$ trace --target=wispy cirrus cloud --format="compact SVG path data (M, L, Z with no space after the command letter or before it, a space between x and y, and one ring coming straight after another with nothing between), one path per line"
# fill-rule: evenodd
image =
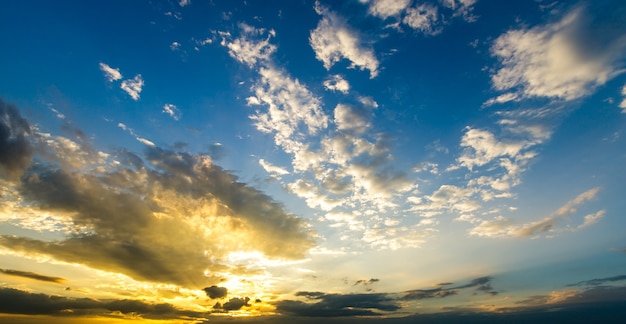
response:
M577 212L576 207L596 197L601 188L593 188L579 195L575 198L565 204L550 215L543 218L543 219L523 224L517 223L502 216L498 216L492 219L480 221L478 225L469 231L471 235L487 237L535 237L540 235L551 234L566 231L575 231L588 226L598 221L604 214L604 209L595 213L584 216L581 224L574 227L569 227L557 228L558 223L563 221L566 216Z

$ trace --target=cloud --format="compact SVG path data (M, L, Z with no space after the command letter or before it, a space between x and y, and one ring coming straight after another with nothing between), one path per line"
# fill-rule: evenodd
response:
M176 51L180 49L181 45L179 42L178 42L175 41L170 44L170 48L172 51Z
M328 79L323 82L323 86L328 90L334 91L338 91L342 93L346 94L349 92L350 86L347 80L346 80L340 75L333 75Z
M380 279L375 278L371 278L368 280L363 280L365 279L359 280L358 280L353 284L354 286L359 285L365 285L363 286L371 285L375 283L380 281Z
M335 108L334 113L334 122L338 130L342 131L353 132L357 134L361 134L367 131L371 126L367 115L367 111L364 109L360 109L354 108L350 106L342 104L338 104Z
M403 19L402 22L407 25L414 29L418 30L423 33L427 35L434 35L439 34L442 30L438 25L439 18L438 11L437 7L426 3L423 3L416 7L412 7L406 10L406 14Z
M284 184L291 192L306 200L308 207L329 211L341 208L368 210L371 215L399 205L393 201L415 187L407 173L398 170L392 166L393 157L390 153L392 140L383 132L373 132L372 112L378 105L371 97L358 97L361 107L338 104L331 119L324 111L321 100L312 93L308 88L275 64L270 57L249 64L249 60L239 58L247 56L248 48L258 48L267 42L266 30L240 26L241 34L236 40L231 40L230 34L224 32L223 46L228 47L232 57L258 72L259 78L250 89L254 95L246 98L247 104L259 108L250 117L259 131L273 135L275 144L292 157L292 173L298 177L291 183ZM424 232L413 233L407 228L386 231L382 229L367 229L394 222L382 222L382 217L370 218L365 226L342 222L342 230L360 232L361 241L383 248L389 243L397 248L407 244L413 245L423 241ZM390 235L398 236L392 239L385 236ZM235 48L230 44L239 44Z
M92 316L96 315L105 316L116 312L128 315L133 315L149 319L187 319L192 318L200 320L205 319L206 315L198 312L181 310L176 308L170 304L163 303L157 304L151 304L136 300L117 300L113 299L99 300L88 298L75 298L33 293L11 288L0 288L0 313L17 314L42 315L87 316Z
M132 99L136 101L140 98L140 94L144 85L144 81L140 73L133 78L134 79L129 79L122 81L120 88L130 95Z
M583 281L572 284L566 285L569 286L598 286L606 283L618 281L622 281L626 280L626 275L620 275L616 276L603 278L599 278L588 280Z
M73 151L64 151L47 137L38 134L33 138L46 154L25 162L32 164L11 190L15 197L3 196L23 203L13 205L12 213L16 215L53 214L63 218L63 227L76 232L53 241L14 235L0 235L0 246L13 253L32 258L44 256L57 261L81 264L92 268L126 275L136 280L173 284L193 289L213 284L217 277L242 271L229 261L228 256L231 252L254 251L269 259L291 260L303 258L307 250L314 245L313 238L304 221L291 214L265 194L238 181L237 177L215 165L209 156L167 150L154 146L147 146L142 156L122 150L112 158L94 162L86 159L78 159L69 164L65 159L73 159Z
M289 171L281 167L276 166L271 164L263 159L259 159L259 163L268 173L273 174L282 175L289 174Z
M392 16L397 16L407 8L410 4L412 0L370 0L361 0L362 3L369 3L369 7L368 10L369 14L385 19Z
M424 289L416 290L412 290L404 292L402 298L404 300L418 300L434 298L443 298L458 295L462 289L474 288L474 290L489 293L493 295L497 294L497 291L494 291L490 284L492 277L486 276L473 279L467 284L454 287L444 288L441 287L451 285L451 283L440 284L438 288L422 290Z
M173 104L165 104L163 107L163 108L162 112L167 114L175 120L179 120L181 116L181 114L177 107Z
M118 68L113 68L108 65L104 63L100 62L99 66L102 72L103 71L105 76L109 82L111 82L119 80L123 77Z
M303 297L305 301L299 300L283 300L276 303L276 308L279 313L287 315L311 317L336 317L359 316L381 316L399 310L409 301L438 297L443 298L459 294L462 290L473 288L477 291L481 291L489 293L494 292L490 286L491 277L474 278L469 284L448 288L438 288L426 290L412 290L399 293L341 294L334 294L315 291L301 291L296 293L296 297ZM376 282L376 279L356 281L355 285L362 284L370 284Z
M507 91L508 93L487 101L486 104L509 101L515 99L540 97L564 100L574 100L590 94L599 86L603 85L615 76L624 72L620 62L626 48L626 25L620 17L607 15L606 7L594 14L588 9L595 8L593 4L590 8L579 6L570 11L559 21L527 29L510 30L497 38L491 48L491 54L500 62L500 68L491 75L493 88L498 91Z
M227 296L228 292L227 288L225 287L219 287L214 285L209 287L203 288L203 289L209 298L214 299L223 298Z
M14 105L6 103L0 98L0 177L13 178L19 177L23 171L29 165L34 150L29 140L31 132L31 127L27 120L22 117L17 109Z
M270 43L271 37L275 35L274 30L268 31L265 40L259 40L258 36L266 34L266 30L262 28L255 28L246 24L242 23L239 25L240 37L233 40L228 39L230 35L229 33L222 33L223 38L221 44L229 49L229 55L236 60L247 65L247 66L251 68L258 63L264 63L269 61L271 56L276 50L276 46Z
M67 280L64 278L44 275L32 272L24 271L9 269L0 269L0 272L6 274L6 275L17 276L36 280L40 281L56 283L63 283Z
M182 7L184 7L191 4L191 0L180 0L178 4Z
M123 130L126 131L133 136L134 136L137 141L147 146L155 147L156 145L151 141L147 139L143 138L136 134L134 130L132 128L128 127L123 123L118 123L118 127Z
M283 300L276 303L277 311L282 314L298 316L315 317L335 317L358 316L373 316L385 314L376 311L388 312L397 310L401 308L393 298L386 294L327 294L319 292L298 292L296 296L303 296L310 300L314 301L314 303L292 300Z
M462 16L466 21L470 22L474 22L477 18L477 17L473 15L473 6L478 0L439 0L445 8L451 9L454 11L453 16Z
M232 298L228 301L223 304L216 303L216 306L213 308L222 309L225 311L238 310L245 306L251 306L247 303L251 300L250 299L249 297L242 298L234 297L236 298Z
M316 10L322 17L316 28L311 31L309 39L310 44L316 54L316 58L322 62L327 70L331 68L334 64L345 58L351 62L351 67L359 67L362 71L366 69L370 71L370 78L377 77L379 64L372 48L364 44L360 35L349 26L347 24L343 18L316 3Z

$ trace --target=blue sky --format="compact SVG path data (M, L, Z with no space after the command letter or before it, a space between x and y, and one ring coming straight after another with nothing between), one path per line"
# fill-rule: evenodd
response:
M331 317L338 321L445 320L465 314L503 319L559 309L564 319L573 312L623 303L626 259L624 183L626 111L626 6L619 1L369 0L337 1L114 1L105 3L26 1L5 3L0 13L1 67L0 224L0 300L19 300L0 309L5 320L22 320L195 322L227 320L314 321L316 317ZM59 296L51 305L46 296Z

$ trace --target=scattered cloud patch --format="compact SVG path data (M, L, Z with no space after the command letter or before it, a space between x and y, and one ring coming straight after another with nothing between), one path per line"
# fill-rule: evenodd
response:
M181 116L181 114L179 110L176 105L167 103L169 104L164 104L162 112L165 113L171 117L175 120L179 120Z
M402 13L410 4L412 0L361 0L362 3L369 3L369 7L368 10L369 14L385 19L389 17L396 16Z
M132 79L129 79L122 81L120 88L125 91L132 99L136 101L140 99L140 94L144 85L144 81L141 75L139 74Z
M347 80L346 80L340 75L333 75L328 79L323 82L323 86L328 90L334 91L338 91L342 93L346 94L349 92L350 86Z
M370 77L374 79L378 74L379 63L372 48L363 42L360 35L348 25L344 18L316 3L316 10L322 17L315 29L311 31L309 39L310 44L315 52L317 59L321 61L326 69L328 70L336 63L343 59L348 59L351 63L351 67L370 71Z
M416 7L412 7L406 10L406 14L403 19L402 22L410 27L423 33L427 35L434 35L439 34L442 30L438 25L439 20L438 9L437 7L426 3L423 3Z
M101 70L104 74L106 79L110 82L116 81L122 79L122 76L123 77L118 68L113 68L108 65L104 63L100 62L99 66Z

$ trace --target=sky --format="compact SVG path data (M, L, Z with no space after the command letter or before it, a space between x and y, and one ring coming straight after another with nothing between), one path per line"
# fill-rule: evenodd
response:
M594 320L618 322L626 308L626 47L626 5L623 1L471 0L220 1L216 0L144 1L28 1L4 1L0 13L0 137L0 321L8 323L376 323Z

